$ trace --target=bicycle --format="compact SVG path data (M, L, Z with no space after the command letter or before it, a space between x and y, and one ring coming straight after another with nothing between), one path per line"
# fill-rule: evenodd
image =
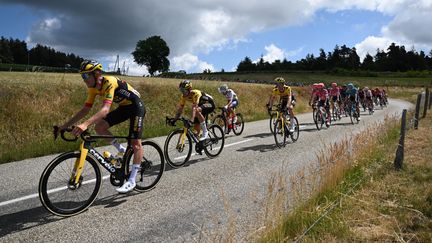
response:
M234 116L228 115L228 111L223 107L219 107L217 108L221 110L221 114L217 115L213 120L212 123L215 124L219 125L225 132L225 134L230 134L228 133L232 130L235 135L241 135L244 129L244 122L243 117L241 113L236 113L234 108L232 112L236 114L237 119L234 123Z
M195 149L198 154L202 154L202 149L208 157L212 158L218 156L222 152L224 145L224 133L221 127L215 123L207 126L209 138L204 141L199 141L199 134L195 132L190 121L184 117L180 117L180 119L183 123L183 127L175 129L168 135L164 145L164 152L167 163L173 168L177 168L183 166L190 159L192 151L192 142L196 143ZM166 117L166 124L171 124L172 118Z
M128 177L132 166L133 150L130 137L121 136L91 135L86 131L80 134L81 142L79 151L74 151L66 152L58 156L51 161L44 170L40 178L38 190L40 199L42 204L47 210L56 215L64 217L77 215L89 208L96 198L100 190L102 180L109 177L102 177L98 163L109 172L110 183L114 186L121 186ZM142 141L142 144L144 153L140 168L138 172L135 190L139 192L144 192L152 189L157 185L161 178L165 167L163 154L161 149L155 142L149 141ZM123 157L110 160L106 158L93 148L91 144L102 138L124 138L128 140L128 144ZM69 128L61 132L62 139L66 141L76 141L79 137L69 138L65 136L66 131L70 133L73 129Z
M341 118L341 110L339 106L339 102L337 101L331 101L332 105L332 118L334 121L341 120L342 116Z
M299 136L299 126L298 119L294 116L292 121L286 110L282 110L280 104L276 105L277 109L273 110L269 110L269 115L271 116L270 121L274 121L272 133L273 133L277 147L281 148L286 146L286 139L289 135L293 143L297 141ZM291 125L294 127L294 131L290 132L289 128ZM290 123L293 122L293 124Z
M330 125L327 123L326 123L328 114L324 107L320 105L319 106L317 102L316 104L313 104L316 106L314 114L314 122L318 131L322 129L323 124L327 124L326 125L327 129ZM331 119L330 120L331 122Z
M349 100L347 106L347 112L350 118L352 124L354 124L354 120L357 124L359 123L359 119L360 115L357 110L356 103Z

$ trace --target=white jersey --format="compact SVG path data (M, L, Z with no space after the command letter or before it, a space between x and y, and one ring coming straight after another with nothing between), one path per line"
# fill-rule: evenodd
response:
M232 102L234 100L238 100L236 93L231 89L228 89L225 95L226 99L230 102Z

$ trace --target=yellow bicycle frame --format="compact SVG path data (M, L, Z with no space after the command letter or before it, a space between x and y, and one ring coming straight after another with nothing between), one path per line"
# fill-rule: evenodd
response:
M88 153L88 149L84 147L84 145L85 141L82 141L80 145L80 156L75 162L73 170L70 178L70 182L74 181L74 184L78 184L80 176L81 176L84 164L86 158Z
M187 135L187 133L188 129L185 127L184 126L183 131L182 135L179 138L178 144L177 145L177 149L182 148L184 147L182 146L184 146Z

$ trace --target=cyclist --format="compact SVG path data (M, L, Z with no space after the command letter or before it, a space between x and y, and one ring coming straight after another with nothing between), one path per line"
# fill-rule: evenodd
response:
M365 112L366 108L366 104L365 95L364 89L358 89L358 98Z
M224 110L228 113L226 113L228 118L232 116L233 118L232 122L234 123L237 121L237 117L234 111L234 108L238 106L239 103L237 94L231 89L230 90L226 84L222 84L218 89L219 93L223 94L226 98L228 103L224 106ZM225 133L229 133L230 129L230 125L231 119L228 119L228 129Z
M280 98L279 102L281 105L281 110L285 110L288 111L291 121L295 120L294 119L292 93L291 89L289 86L285 85L285 81L283 77L278 77L273 80L277 83L276 84L272 91L272 93L267 104L266 104L268 109L270 110L273 105L274 100L276 96L280 96ZM294 124L291 122L289 129L290 132L294 132L295 128L294 129ZM295 100L294 103L295 105Z
M183 80L179 85L179 89L182 94L180 98L176 115L170 122L173 124L178 120L184 109L187 100L192 103L192 109L191 120L195 125L195 129L198 133L202 128L202 135L199 140L202 141L208 139L208 132L206 124L207 117L210 113L214 111L215 107L213 97L197 89L192 89L192 83L188 80Z
M113 126L130 119L129 134L132 138L131 142L133 147L134 153L132 169L128 179L121 187L116 189L120 193L126 193L134 189L136 185L135 179L140 166L143 155L143 149L141 144L141 140L143 125L143 120L146 112L144 104L140 97L140 94L130 85L124 81L112 76L102 76L102 65L96 61L86 60L81 63L79 72L83 80L87 87L88 94L84 106L69 120L59 127L60 131L76 123L89 113L97 96L101 96L103 101L101 109L95 114L83 122L75 126L72 132L77 137L90 126L94 124L96 132L100 135L112 135L108 129ZM108 139L117 149L120 153L124 153L126 149L115 139ZM110 109L113 102L120 104L116 109L110 112ZM55 136L59 135L56 132Z
M324 83L317 83L313 84L313 90L309 101L309 105L312 106L313 102L317 101L318 103L318 107L324 107L326 111L327 115L327 119L326 124L327 127L330 126L330 122L331 116L330 111L329 98L328 91L325 87Z
M373 96L372 91L366 86L365 88L364 86L363 92L364 94L366 107L370 108L372 112L373 110L374 112L374 108L373 99L372 101Z
M346 91L347 97L350 101L354 103L355 101L356 111L358 115L357 120L360 121L360 116L359 101L358 92L358 88L355 87L352 83L348 83L347 85L347 89ZM348 108L351 109L351 107Z
M335 103L337 103L339 107L341 106L340 87L337 86L337 83L331 83L331 88L329 90L329 94L331 98L330 100L332 109L334 113L335 106Z

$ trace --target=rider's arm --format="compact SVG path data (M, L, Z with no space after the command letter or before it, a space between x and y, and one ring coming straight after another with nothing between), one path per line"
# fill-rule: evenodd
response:
M184 107L184 105L180 105L182 104L178 105L177 111L174 119L177 120L178 120L183 111Z
M63 130L68 127L74 124L80 120L85 116L88 114L91 109L91 107L85 105L68 121L61 126L60 125L60 130Z
M271 108L273 104L273 102L275 98L275 96L273 95L271 95L268 102L268 108Z
M111 105L111 103L104 103L101 109L95 114L89 118L89 119L82 123L82 125L84 125L87 127L96 123L104 118L109 113Z

